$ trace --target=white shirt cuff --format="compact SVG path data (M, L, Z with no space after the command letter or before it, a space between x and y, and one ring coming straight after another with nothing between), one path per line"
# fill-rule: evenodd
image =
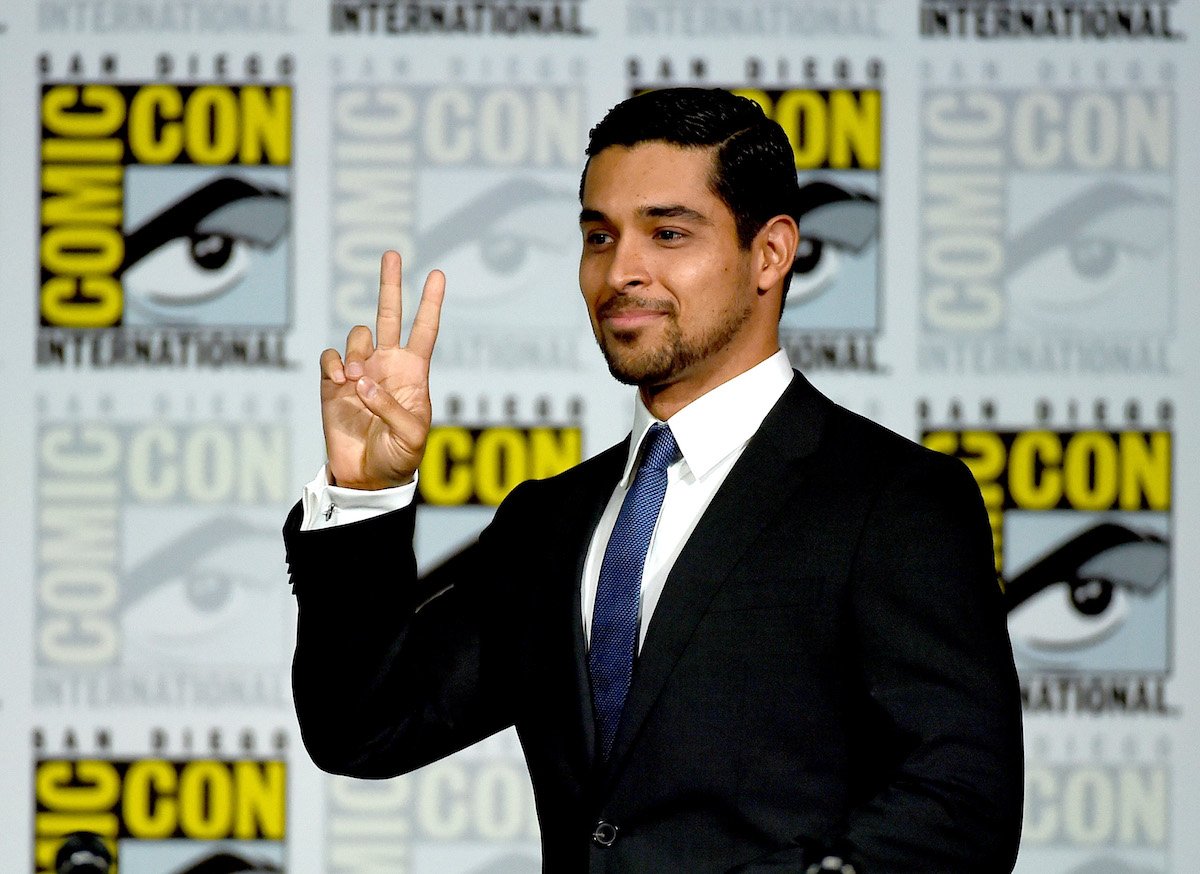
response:
M412 484L379 490L360 490L330 485L328 477L327 466L323 465L313 480L305 485L302 496L303 518L300 528L303 532L363 521L409 506L416 497L416 473Z

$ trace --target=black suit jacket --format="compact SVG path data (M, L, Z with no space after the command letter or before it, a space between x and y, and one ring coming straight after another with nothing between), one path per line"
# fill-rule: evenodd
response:
M618 445L555 478L522 484L504 501L477 544L423 580L416 580L412 508L360 523L302 534L297 507L284 530L299 614L293 690L304 740L316 764L332 772L380 778L411 770L515 724L532 774L547 872L646 872L801 871L813 843L842 845L869 872L1008 872L1012 867L1019 837L1023 780L1019 696L994 569L990 531L978 489L962 463L918 446L829 402L798 375L748 445L702 517L671 572L645 637L612 756L598 762L580 615L580 578L590 536L621 472L628 444ZM617 828L610 846L592 839L601 820Z

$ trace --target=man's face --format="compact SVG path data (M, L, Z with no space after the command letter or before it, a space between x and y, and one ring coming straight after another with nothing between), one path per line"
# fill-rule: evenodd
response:
M581 287L597 339L613 375L623 382L650 387L690 380L708 388L744 370L744 352L763 343L750 314L757 290L752 274L750 253L739 247L734 217L727 206L708 186L713 159L712 149L684 148L660 142L649 142L630 147L610 146L592 158L584 181L581 220L583 244L579 273Z

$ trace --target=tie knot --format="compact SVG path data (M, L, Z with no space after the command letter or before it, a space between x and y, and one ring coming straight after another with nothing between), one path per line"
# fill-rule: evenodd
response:
M650 428L645 439L640 469L647 469L663 471L679 457L679 450L677 444L668 425L661 423L655 423Z

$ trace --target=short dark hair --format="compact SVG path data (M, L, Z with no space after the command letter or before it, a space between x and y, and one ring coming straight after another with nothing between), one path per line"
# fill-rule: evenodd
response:
M653 140L684 147L716 148L709 188L729 207L735 221L739 244L745 250L769 219L784 213L798 220L799 193L794 154L783 128L767 117L757 102L721 89L671 88L644 92L616 104L590 132L586 154L589 159L610 146L632 146ZM586 164L580 182L580 201L588 168Z

